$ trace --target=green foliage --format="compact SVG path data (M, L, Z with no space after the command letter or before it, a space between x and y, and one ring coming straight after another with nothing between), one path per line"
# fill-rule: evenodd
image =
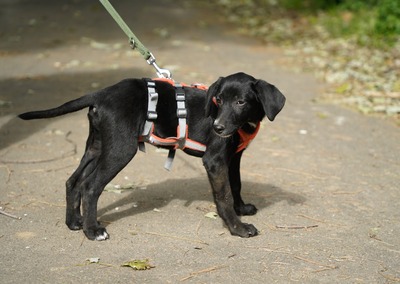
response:
M292 11L296 11L301 14L307 13L315 14L319 21L332 35L338 37L345 36L355 36L361 45L391 45L400 39L400 0L307 0L303 1L299 0L277 0L280 6Z
M268 36L268 41L296 41L296 37L304 38L306 36L319 36L326 31L331 37L338 37L351 38L363 46L372 46L382 48L390 47L400 42L400 0L219 0L220 4L224 5L231 10L230 19L237 19L242 26L246 26L253 31L258 27L255 36Z
M391 37L396 36L400 36L400 0L381 0L377 10L377 20L375 26L375 31L382 34L382 35Z
M279 4L283 6L284 8L292 10L309 11L313 11L327 9L332 7L336 5L341 1L335 0L279 0Z
M376 6L380 1L381 0L343 0L345 1L340 1L341 3L337 6L343 9L351 11L358 11L366 9L370 9Z

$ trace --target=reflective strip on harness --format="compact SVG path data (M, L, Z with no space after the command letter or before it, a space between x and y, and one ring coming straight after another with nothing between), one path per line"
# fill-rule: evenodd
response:
M183 138L184 143L181 147L179 141L181 140L177 137L173 137L163 138L157 136L153 133L154 129L154 124L152 129L149 136L147 137L146 142L156 146L173 147L175 148L173 149L183 149L181 150L188 149L195 150L201 152L205 152L206 148L207 147L203 144L188 138L188 127L186 124L186 132L185 130L186 135L184 139ZM177 133L180 133L179 128L181 127L178 127Z
M187 136L186 131L187 130L186 123L187 111L185 105L185 94L182 85L178 84L175 84L175 88L177 107L178 127L177 134L179 146L181 149L184 147L186 136Z
M157 119L157 114L156 109L158 101L158 94L156 91L155 86L155 82L151 81L147 81L148 93L148 100L147 117L142 135L145 136L149 135L151 129L153 124L153 121Z

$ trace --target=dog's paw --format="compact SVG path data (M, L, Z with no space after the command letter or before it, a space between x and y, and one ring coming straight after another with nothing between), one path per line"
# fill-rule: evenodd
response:
M92 240L101 241L109 239L109 235L104 227L98 227L94 229L83 230L86 236L89 240Z
M234 235L241 236L239 237L246 238L253 237L258 235L258 231L254 225L245 223L241 223L240 226L236 226L232 229L231 230L231 234Z
M235 211L238 216L253 215L255 215L256 214L258 210L254 205L250 204L243 204L239 206L235 206Z
M65 222L66 224L70 230L81 230L83 227L82 219L81 217L73 220L67 218L66 222Z

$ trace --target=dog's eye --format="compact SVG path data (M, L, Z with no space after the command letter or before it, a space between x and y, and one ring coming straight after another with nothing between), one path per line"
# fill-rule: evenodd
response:
M241 106L243 106L246 102L243 100L238 100L237 102L236 100L236 105Z

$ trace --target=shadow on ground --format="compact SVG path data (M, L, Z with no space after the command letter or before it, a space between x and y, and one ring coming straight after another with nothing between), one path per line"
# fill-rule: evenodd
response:
M136 189L121 199L103 208L98 211L99 221L114 222L121 219L145 212L154 210L154 208L160 209L175 200L181 200L185 202L184 206L189 207L194 201L206 201L213 202L211 190L210 186L206 177L192 179L171 179L157 184L153 184L144 189ZM302 204L307 200L304 196L284 190L274 185L244 181L242 184L243 191L242 195L245 202L254 204L260 210L273 205L282 201L286 201L290 205ZM117 207L126 209L115 211Z

